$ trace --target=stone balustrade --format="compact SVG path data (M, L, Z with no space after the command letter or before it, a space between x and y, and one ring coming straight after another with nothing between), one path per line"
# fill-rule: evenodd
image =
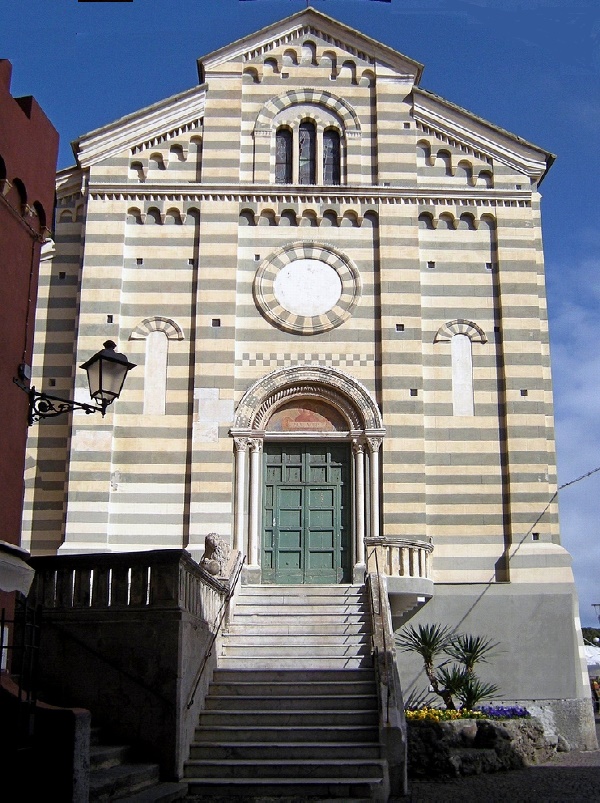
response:
M33 557L30 562L36 573L29 597L30 605L41 605L43 627L37 676L50 701L63 699L64 689L74 690L73 704L90 710L95 721L112 729L123 743L139 744L142 737L145 746L160 762L164 777L181 777L219 649L220 625L226 622L231 609L231 593L239 578L242 564L240 553L233 551L222 568L217 560L207 561L207 569L195 562L186 550L176 549L128 553L102 553ZM222 577L211 573L210 568L219 572Z
M385 578L391 613L393 631L397 630L409 617L414 610L428 601L434 595L434 584L430 575L433 545L428 541L392 536L379 536L365 539L367 574L375 574Z
M392 536L381 536L376 538L367 538L365 542L367 551L367 573L380 573L389 577L400 577L430 579L430 556L433 550L431 542Z
M200 617L210 623L216 617L229 585L196 564L183 550L159 550L146 552L91 554L38 558L31 561L36 571L35 581L30 594L30 602L42 605L44 609L56 611L89 609L174 608Z

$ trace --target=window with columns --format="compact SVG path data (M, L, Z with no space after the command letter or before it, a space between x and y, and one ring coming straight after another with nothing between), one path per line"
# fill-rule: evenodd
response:
M296 183L306 185L324 184L329 185L337 185L341 184L342 139L339 131L331 126L324 129L311 120L304 120L297 127L281 126L277 129L275 139L275 182L279 184Z

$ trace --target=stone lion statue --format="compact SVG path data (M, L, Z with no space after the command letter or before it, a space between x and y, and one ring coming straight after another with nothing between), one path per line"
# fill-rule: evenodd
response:
M211 574L216 576L224 574L231 554L231 548L229 544L216 533L209 533L205 539L205 551L200 561L199 565L205 569Z

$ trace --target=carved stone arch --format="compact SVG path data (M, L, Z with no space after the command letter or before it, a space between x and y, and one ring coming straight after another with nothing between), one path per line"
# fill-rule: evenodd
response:
M245 393L237 407L234 422L234 430L263 430L274 411L283 404L295 398L317 397L327 402L341 413L347 422L351 431L384 431L380 411L366 388L350 375L336 368L311 365L301 365L293 367L278 369L256 381Z
M303 104L320 105L341 119L346 133L360 134L361 128L359 118L356 112L346 100L340 98L325 90L300 89L298 90L291 90L282 95L272 98L264 104L256 119L255 128L255 133L259 131L268 131L272 129L275 116L283 110L289 107Z
M174 320L158 316L146 319L136 326L129 336L129 340L138 340L145 339L151 332L160 331L164 333L168 340L184 340L184 335L178 324Z
M487 343L487 337L483 329L474 322L464 319L457 319L445 323L437 332L433 342L445 342L449 341L457 334L467 335L472 342Z

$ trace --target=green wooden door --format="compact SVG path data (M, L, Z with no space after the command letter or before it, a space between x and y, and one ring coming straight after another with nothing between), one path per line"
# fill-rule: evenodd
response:
M349 582L351 574L350 523L350 474L349 449L347 445L320 445L315 444L287 445L265 444L264 454L265 466L262 553L262 578L265 583L332 583Z

